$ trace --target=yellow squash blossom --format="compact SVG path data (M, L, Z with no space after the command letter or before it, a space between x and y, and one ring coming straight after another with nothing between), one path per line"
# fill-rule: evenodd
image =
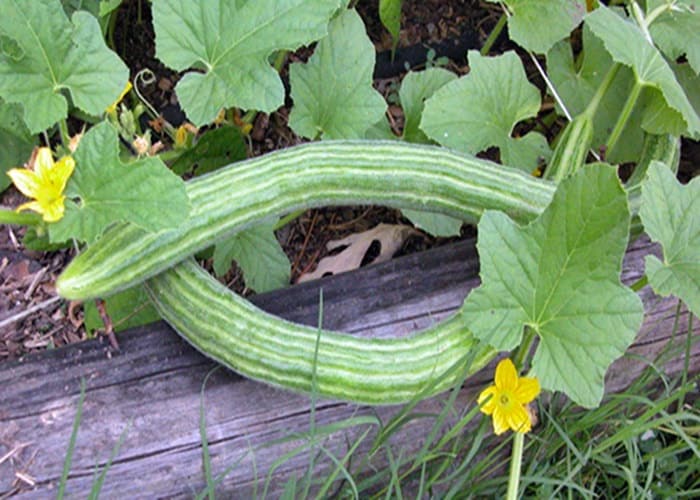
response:
M132 84L128 80L122 92L119 96L110 106L106 108L106 113L110 115L115 115L117 106L126 95L132 88Z
M7 172L14 184L21 193L34 200L17 207L17 211L32 210L41 214L45 222L54 222L59 220L63 217L65 209L64 205L65 197L63 193L67 182L75 167L75 163L72 157L68 156L61 158L58 162L54 162L50 148L43 147L38 149L33 168L18 168L12 169Z
M524 377L519 377L513 362L506 358L498 363L495 374L494 385L487 388L481 393L478 399L482 412L493 417L494 432L499 435L510 429L516 432L525 433L531 431L532 421L527 405L537 397L540 391L540 384L536 378Z

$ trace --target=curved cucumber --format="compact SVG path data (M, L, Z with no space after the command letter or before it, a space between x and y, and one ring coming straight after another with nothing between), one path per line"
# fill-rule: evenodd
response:
M136 284L161 272L220 239L246 228L258 220L303 208L349 204L376 204L444 213L461 219L477 220L485 209L502 210L518 221L528 221L540 213L550 201L554 191L554 184L529 176L518 170L441 148L390 141L330 141L305 144L241 162L189 182L187 188L192 208L188 219L176 229L157 233L148 233L134 226L122 224L109 229L97 243L90 247L70 264L57 281L58 293L67 299L81 300L108 295Z
M419 333L405 338L383 339L368 339L327 331L321 331L282 320L266 313L235 294L211 277L192 260L188 260L146 282L146 288L152 301L163 318L187 340L206 355L248 377L293 390L311 392L315 352L318 339L318 351L315 369L315 387L320 396L369 404L390 404L408 401L418 394L427 396L449 389L462 377L483 367L496 354L492 348L474 339L457 315Z

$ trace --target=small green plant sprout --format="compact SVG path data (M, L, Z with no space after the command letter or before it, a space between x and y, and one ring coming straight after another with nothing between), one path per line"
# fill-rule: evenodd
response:
M520 433L528 433L532 428L533 420L531 411L528 406L540 393L540 385L538 379L533 377L520 377L513 362L508 358L503 358L498 364L495 371L494 384L481 391L477 401L483 413L492 417L495 434L500 435L509 430Z
M16 211L31 210L42 215L44 222L56 222L64 216L65 210L65 198L64 190L69 179L75 168L75 160L70 156L65 156L55 162L50 148L44 147L38 149L32 163L24 168L14 168L7 172L15 186L20 192L32 200L17 207Z

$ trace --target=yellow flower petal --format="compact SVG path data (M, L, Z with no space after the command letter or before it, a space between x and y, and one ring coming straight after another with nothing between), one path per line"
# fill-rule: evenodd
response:
M64 190L68 180L74 171L75 166L75 162L73 158L69 156L64 156L57 162L55 164L48 176L50 184L60 193Z
M34 166L34 171L40 179L46 178L50 171L54 165L53 157L51 149L47 147L42 147L38 149L35 159Z
M34 200L20 206L17 210L32 210L41 214L46 222L55 222L62 218L65 211L63 191L75 167L75 162L72 157L67 156L54 163L50 148L39 148L34 161L34 170L26 169L13 169L8 173L16 187L26 196Z
M493 422L494 434L498 435L502 434L509 429L509 422L507 413L497 406L492 414Z
M47 222L55 222L61 219L65 212L65 207L64 203L65 199L65 196L61 196L45 204L42 204L42 211L43 219Z
M106 113L111 114L117 113L116 112L117 105L121 102L128 92L130 92L132 88L132 84L128 80L123 90L119 96L111 105L106 108Z
M540 383L536 378L524 377L519 379L517 388L515 390L514 394L520 404L526 404L532 401L540 394Z
M540 393L540 384L536 378L528 377L520 377L512 361L506 358L500 361L496 367L494 380L495 384L483 390L477 399L483 413L492 416L494 432L499 435L509 429L518 432L526 433L532 429L532 417L526 405Z
M17 207L15 211L19 212L27 210L31 210L34 211L38 213L42 213L42 208L40 204L36 201L32 201L23 204Z
M529 415L523 406L515 405L507 415L508 427L515 432L528 433L531 429L531 423Z
M495 374L495 379L494 379L496 387L500 390L504 390L508 389L512 390L517 387L518 379L518 375L515 367L512 361L508 358L504 358L498 363Z
M490 386L481 392L478 398L478 403L481 407L480 410L487 415L491 415L496 407L497 399L497 388L494 386Z
M24 168L17 168L13 169L10 169L7 173L15 186L21 193L30 198L34 197L39 190L40 182L38 177L35 172Z

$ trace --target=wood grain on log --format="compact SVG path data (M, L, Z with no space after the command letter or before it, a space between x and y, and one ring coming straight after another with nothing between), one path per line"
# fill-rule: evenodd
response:
M192 349L162 322L119 334L120 352L112 352L106 343L96 340L0 364L0 498L18 488L20 497L50 496L58 485L77 407L82 378L86 381L87 392L67 489L68 497L85 498L92 485L95 467L104 465L123 431L127 436L107 475L102 491L104 498L189 497L205 488L199 430L200 398L203 381L215 364ZM313 325L317 322L319 287L323 286L325 327L363 335L406 335L443 318L459 307L469 290L477 285L477 260L473 242L463 242L348 273L255 297L253 301L265 310L297 322ZM317 449L303 451L273 469L277 459L306 442L302 437L268 445L273 441L310 430L310 398L265 386L222 369L211 375L204 392L208 441L214 475L228 471L216 490L224 497L248 498L262 491L269 471L272 478L268 493L276 498L290 476L302 476ZM607 375L607 392L617 392L630 385L645 367L644 358L651 360L671 342L685 343L682 333L688 329L688 312L683 308L677 316L677 299L659 299L646 287L641 293L647 312L644 325L628 355L614 363ZM366 407L326 400L316 402L316 426L362 416L386 422L400 407ZM391 442L396 454L411 455L423 444L434 420L425 417L403 427ZM632 283L642 275L643 256L658 249L642 238L627 253L623 268L623 282ZM322 441L324 446L338 457L372 424L367 423L333 433ZM458 395L457 405L472 405L476 393L491 376L491 367L472 377ZM437 414L447 398L443 395L421 402L416 411ZM663 367L668 374L678 373L684 366L681 352ZM700 370L700 346L694 345L690 361L694 371ZM380 452L364 468L385 466L388 458ZM360 453L368 450L375 427L359 446ZM319 459L317 470L332 467L329 460ZM696 320L693 334L700 331Z

